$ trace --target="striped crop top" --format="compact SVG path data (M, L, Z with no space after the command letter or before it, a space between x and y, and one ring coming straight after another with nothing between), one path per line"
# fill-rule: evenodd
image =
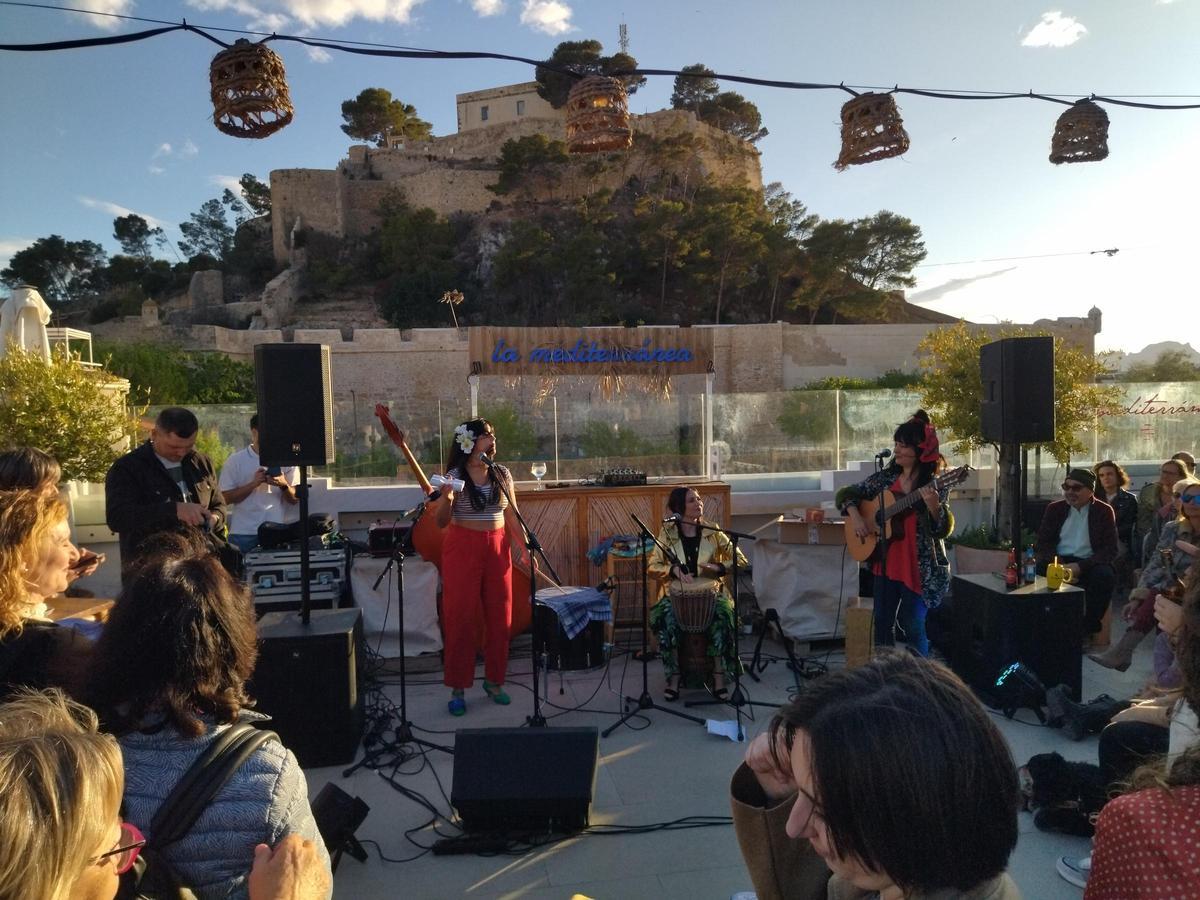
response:
M470 495L467 488L456 493L452 508L452 520L482 522L488 522L498 527L504 525L504 512L508 506L507 498L503 491L489 480L488 484L482 487L476 485L487 500L485 507L481 511L472 505ZM503 479L507 487L511 490L513 484L511 475L506 467L496 463L494 470L498 478ZM456 467L447 473L448 477L463 479L470 479L469 475Z

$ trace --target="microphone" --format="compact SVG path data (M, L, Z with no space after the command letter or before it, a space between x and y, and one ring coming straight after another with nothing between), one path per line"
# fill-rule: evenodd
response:
M479 456L479 460L486 466L490 468L494 466L494 460L487 455L481 453Z
M681 517L677 514L673 514L662 519L662 524L673 523L677 523L681 521Z
M892 456L892 449L884 448L875 455L875 459L885 459Z

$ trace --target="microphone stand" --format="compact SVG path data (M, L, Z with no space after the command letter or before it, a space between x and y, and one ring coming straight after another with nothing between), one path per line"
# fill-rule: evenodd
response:
M757 539L754 535L742 533L710 525L697 521L692 523L696 528L724 534L729 538L732 546L732 566L731 571L735 657L737 661L733 671L734 687L727 700L716 699L685 702L686 707L709 705L728 705L734 708L737 727L738 742L746 740L742 722L743 706L760 706L774 708L779 708L782 704L750 700L744 693L741 686L740 629L738 618L738 560L739 556L738 541L744 539L753 541Z
M411 723L407 717L406 686L406 658L404 625L405 619L404 604L404 565L405 555L402 541L396 541L393 530L393 550L386 565L372 585L372 592L376 590L395 565L397 576L396 581L398 621L398 642L400 666L400 721L394 730L396 744L412 743L425 748L454 754L451 748L414 736ZM370 753L357 763L342 772L344 778L358 769L369 764L392 748L392 744L385 744ZM414 527L426 510L426 502L421 502L414 508L395 518L393 525L401 521L411 520Z
M887 589L887 570L888 548L889 541L888 532L889 528L886 517L886 508L881 503L876 515L876 522L872 523L878 527L879 542L878 547L881 571L878 577L882 579L882 590L886 595ZM892 454L885 450L876 455L875 459L877 472L883 472L888 464L885 460ZM896 621L899 611L899 600L889 628L893 647L895 642ZM876 616L879 593L875 589L875 578L872 582L873 592L873 620L877 620ZM873 634L873 645L878 646L879 635Z
M512 510L521 526L525 537L525 546L529 552L530 564L530 594L529 598L532 634L533 714L525 719L530 727L547 727L547 721L541 710L541 697L539 691L539 665L537 648L539 644L539 630L535 614L537 586L536 578L537 572L535 553L544 563L555 584L561 584L561 581L532 529L528 525L516 504L503 479L497 476L496 480L508 502L508 508ZM494 460L482 453L479 458L490 470L494 468Z
M626 713L601 734L606 737L631 718L645 710L654 709L703 725L705 721L693 715L655 703L648 690L648 668L649 662L647 658L648 608L648 557L642 540L643 557L641 585L642 591L642 692L638 698L625 696ZM682 565L671 549L663 544L658 539L634 513L630 516L638 526L642 537L649 537L673 565Z

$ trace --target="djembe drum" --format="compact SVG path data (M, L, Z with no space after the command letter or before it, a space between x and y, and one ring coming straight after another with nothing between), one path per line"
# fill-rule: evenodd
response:
M678 640L677 653L681 685L701 687L712 678L715 668L713 658L707 654L708 644L707 632L714 616L720 582L714 579L702 578L693 578L689 584L674 580L669 584L668 595L681 633Z

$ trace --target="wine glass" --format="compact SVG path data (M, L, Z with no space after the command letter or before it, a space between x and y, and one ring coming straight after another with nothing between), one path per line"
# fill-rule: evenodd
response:
M533 476L537 479L537 485L536 490L544 490L541 479L547 474L547 464L543 461L537 461L532 464L530 471Z

